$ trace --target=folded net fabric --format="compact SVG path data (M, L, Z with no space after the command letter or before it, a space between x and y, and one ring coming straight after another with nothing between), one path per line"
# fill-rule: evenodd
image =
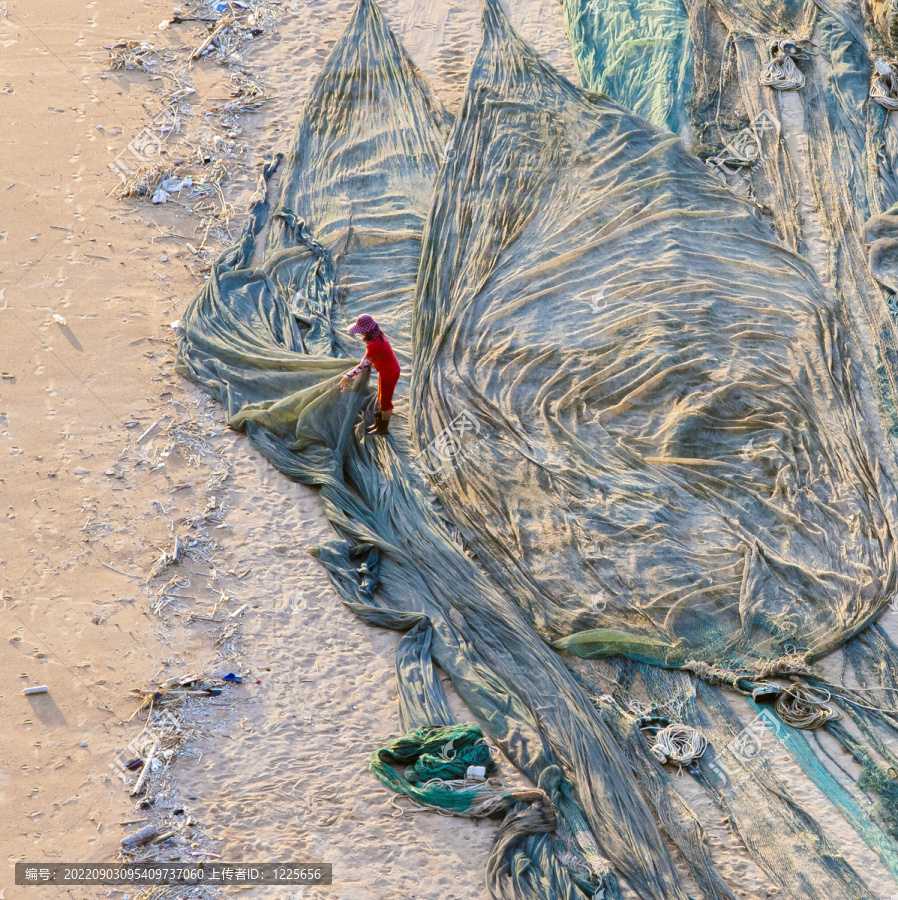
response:
M860 346L852 315L828 297L813 269L751 205L728 190L677 139L606 97L574 88L513 32L497 2L486 3L483 41L456 121L444 111L370 0L361 0L302 113L273 211L265 188L279 161L267 165L241 242L222 256L187 314L179 352L183 370L225 404L229 417L284 474L317 487L337 537L316 550L344 601L370 624L403 630L397 662L404 738L378 753L371 766L381 780L418 801L459 814L506 814L486 875L492 897L621 897L621 885L640 898L734 897L712 858L698 817L675 789L630 703L648 691L653 711L676 709L677 720L706 736L710 748L687 768L729 819L753 859L785 897L876 896L758 756L737 769L723 755L743 728L732 690L770 700L788 688L788 674L818 685L812 663L871 625L895 594L896 472L883 405L891 394ZM841 738L867 779L837 785L843 810L894 877L897 873L888 778L890 717L846 690L835 699L855 725ZM364 310L382 322L408 373L390 441L364 434L373 401L367 380L342 394L336 384L355 353L343 326ZM433 664L445 669L482 729L538 787L520 793L466 780L444 747L457 739L479 760L480 731L452 723ZM892 652L885 638L862 645L853 659L859 680L873 680ZM803 765L819 784L834 777L809 749ZM778 737L804 734L764 707ZM256 238L267 226L266 249L256 253Z

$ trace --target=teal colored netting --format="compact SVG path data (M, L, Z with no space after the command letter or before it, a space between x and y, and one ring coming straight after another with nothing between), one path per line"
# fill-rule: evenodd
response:
M882 107L868 100L873 57L894 52L894 12L881 3L869 9L822 2L803 4L706 3L689 1L682 7L689 21L692 84L672 74L664 62L631 67L632 81L624 87L609 79L603 86L612 98L630 106L632 93L652 97L661 81L689 119L689 128L681 130L701 156L738 156L739 140L747 135L761 151L729 184L758 204L784 242L807 255L853 337L885 426L897 434L895 401L896 335L883 288L895 288L894 219L890 208L898 196L895 134ZM861 770L860 778L848 778L816 739L797 731L784 743L811 779L831 799L895 875L894 819L896 790L887 765L896 722L879 708L893 704L897 655L879 640L875 673L863 665L872 656L870 639L864 633L847 644L846 653L863 675L869 692L852 700L844 690L842 705L868 744L862 744L837 723L827 727ZM796 95L803 117L787 126L807 141L808 157L794 158L785 138L786 105L782 96L757 84L770 41L781 37L813 38L809 58L799 63L807 81ZM609 59L626 53L630 43L619 27L626 18L610 7L618 28L602 23L588 0L565 0L566 20L574 58L586 78L597 47ZM814 231L803 215L801 167L811 191L827 252L825 258L808 250ZM586 634L567 639L574 651L601 656L602 649ZM651 7L649 33L670 14ZM796 633L792 645L805 654L813 644ZM868 259L865 244L876 240ZM766 132L754 126L763 116Z
M515 596L552 646L589 658L622 655L658 665L729 670L730 676L787 672L831 651L876 619L896 590L896 466L882 423L872 412L874 390L842 314L833 308L810 264L782 246L754 206L727 189L675 139L607 100L580 92L548 66L496 16L487 15L487 34L449 145L452 158L440 173L422 252L414 323L415 359L412 386L418 451L434 459L434 442L464 425L458 441L474 444L480 429L490 434L460 465L449 465L438 495L485 567Z
M683 0L586 0L582 2L567 0L564 5L566 24L574 52L574 60L583 85L589 89L606 94L657 126L678 132L688 120L686 110L693 79L693 52L689 18Z
M856 762L864 766L864 773L855 786L844 769L828 755L814 736L782 724L781 729L773 731L783 745L825 796L837 806L850 824L873 850L893 877L898 879L898 851L895 844L895 826L889 819L895 815L893 787L888 785L888 790L892 797L879 797L872 801L878 808L870 809L871 800L865 793L877 793L888 784L888 776L875 762L870 755L841 728L837 722L826 729L838 734L844 747L852 746ZM761 705L753 704L756 710L761 711Z
M710 748L689 770L779 894L789 900L877 896L760 757L734 767L726 750L746 728L724 688L773 694L790 672L812 677L812 662L844 644L875 681L865 634L896 592L896 468L886 431L893 386L888 332L856 223L886 206L889 140L842 146L834 135L857 119L862 62L847 14L839 9L819 16L832 56L851 58L825 90L808 92L823 158L815 185L834 196L829 267L821 276L804 258L793 167L781 141L765 161L769 222L751 200L734 196L678 139L610 100L570 85L514 33L497 2L486 3L484 40L456 118L443 109L371 0L362 0L316 83L297 127L272 209L265 188L280 160L268 162L240 242L216 261L211 277L186 314L178 353L182 370L222 402L231 422L288 477L317 487L336 536L315 550L343 601L367 624L402 631L397 663L402 738L374 756L374 769L387 786L419 803L462 815L505 814L486 871L490 896L521 900L589 897L688 900L692 883L708 898L731 900L738 890L714 859L701 822L653 754L630 705L637 689L675 704L676 719L704 733ZM743 10L719 4L714 18L693 5L688 15L733 59L749 113L760 111L763 29L802 27L818 14L790 7ZM609 45L606 54L638 73L626 102L697 113L712 94L709 60L692 39L692 69L659 40L645 59ZM344 327L362 311L381 320L404 366L390 440L365 435L374 399L367 374L341 394L338 379L360 354ZM866 790L883 805L851 821L888 866L895 847L884 821L895 799L879 768L894 719L851 710L864 739L842 737L869 774L844 788L843 812ZM536 787L524 791L465 782L467 756L486 759L481 734L497 745ZM675 7L645 6L613 12L621 21L602 39L628 42L636 26L654 36ZM454 724L436 672L446 671L478 725ZM605 657L621 668L613 697L599 690L593 678ZM836 158L852 169L839 185L826 180ZM724 38L740 15L754 31ZM863 187L868 201L860 214L847 200ZM864 109L866 135L879 114ZM879 658L893 672L891 650Z
M475 815L479 805L481 816L502 812L514 803L511 791L500 792L479 781L465 781L469 767L482 767L487 778L495 772L496 766L480 727L467 725L419 727L392 741L385 747L372 754L368 767L378 779L393 790L422 804L458 814Z

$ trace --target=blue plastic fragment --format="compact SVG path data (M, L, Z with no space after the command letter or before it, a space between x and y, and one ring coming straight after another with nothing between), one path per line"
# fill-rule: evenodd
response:
M242 677L234 673L229 673L223 676L222 680L226 682L238 683L242 683L243 679Z

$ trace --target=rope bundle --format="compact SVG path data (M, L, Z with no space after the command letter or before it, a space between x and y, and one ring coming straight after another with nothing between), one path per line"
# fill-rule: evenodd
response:
M887 60L879 56L874 63L875 72L870 89L870 98L889 111L898 109L898 76L893 65Z
M775 41L770 44L768 50L770 58L760 76L759 81L762 86L771 87L779 91L796 90L802 88L805 83L805 78L795 63L795 59L803 57L796 42L788 39Z
M797 681L782 691L777 698L775 708L777 715L788 725L803 730L811 730L821 727L830 721L841 718L841 712L831 703L832 695L828 690L815 688L801 681Z
M708 742L696 729L683 724L673 723L657 732L655 739L650 751L662 764L670 762L678 765L682 775L682 767L689 765L701 757L707 748Z
M504 811L519 803L539 803L552 811L552 804L545 792L540 789L508 789L499 778L490 778L482 780L458 779L449 780L433 779L423 785L423 790L429 794L433 802L397 795L391 798L390 804L396 812L392 814L394 818L410 813L427 812L436 813L445 817L488 818ZM441 793L445 797L454 796L464 798L468 804L464 810L451 808L445 800L440 800ZM408 801L408 807L399 802L404 799Z

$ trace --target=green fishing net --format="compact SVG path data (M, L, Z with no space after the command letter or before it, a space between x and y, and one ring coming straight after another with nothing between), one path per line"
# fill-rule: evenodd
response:
M735 898L696 815L652 750L645 719L683 723L706 738L709 748L686 766L775 890L791 900L878 896L784 785L764 755L739 751L756 726L771 732L896 877L893 692L897 685L895 647L874 623L896 594L895 331L889 311L896 145L882 109L867 99L872 57L888 40L858 8L828 5L564 1L564 15L585 92L562 77L513 31L497 0L485 2L482 43L456 117L448 115L371 0L361 0L301 113L289 154L267 161L240 241L221 256L185 317L179 352L181 369L223 403L230 421L288 477L317 487L335 537L314 550L344 602L369 624L403 631L397 656L402 737L371 756L374 775L418 805L455 814L504 816L485 875L491 897L520 898ZM801 213L800 174L783 134L783 98L758 83L772 40L792 37L818 48L804 65L805 174L820 212L822 235L811 240ZM376 317L404 366L389 439L368 436L375 403L368 374L341 393L338 379L360 354L345 329L362 311ZM771 706L793 678L841 714L812 733ZM496 782L486 736L535 786L516 792ZM843 647L853 687L827 683L813 663ZM478 724L454 723L434 665L447 673ZM855 768L832 756L837 744Z

